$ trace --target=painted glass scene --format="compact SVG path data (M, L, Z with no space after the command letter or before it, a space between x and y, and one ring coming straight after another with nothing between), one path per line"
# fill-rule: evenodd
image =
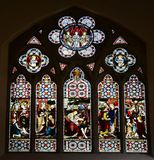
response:
M14 82L11 84L10 93L10 105L9 122L10 126L9 124L9 151L12 152L29 152L30 150L30 121L31 115L30 117L31 111L30 113L31 107L31 86L29 82L27 82L24 76L25 75L19 75L16 80L16 82Z
M84 78L84 74L82 70L77 67L72 70L70 75L70 79L67 80L64 85L64 144L63 144L65 153L66 152L91 152L91 101L91 87L89 82L85 79Z
M119 87L117 83L113 81L112 77L110 75L106 75L103 80L98 85L98 123L99 143L99 151L102 152L120 152L121 148L120 141L120 113L119 108L120 110L119 103Z
M77 25L76 25L69 27L65 28L61 34L61 40L64 46L68 48L69 49L76 50L80 50L84 48L87 48L91 43L93 39L93 35L92 31L85 26Z
M148 148L147 147L147 135L146 116L146 111L145 92L145 87L143 83L139 81L137 76L136 75L132 75L129 80L129 81L126 82L124 86L124 92L125 112L125 126L126 147L126 151L129 152L136 152L143 153L147 152Z
M36 86L36 111L35 124L36 122L35 129L35 134L36 132L35 141L35 151L40 152L55 152L56 150L56 136L57 132L56 127L56 112L57 106L56 108L57 100L57 88L55 83L51 81L50 77L48 75L44 75L42 79L42 81L38 82Z

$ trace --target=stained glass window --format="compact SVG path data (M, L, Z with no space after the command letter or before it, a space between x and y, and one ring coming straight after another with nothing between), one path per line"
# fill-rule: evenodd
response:
M29 152L30 150L30 129L31 125L30 121L31 117L31 86L29 82L27 82L24 76L25 75L19 75L16 80L16 82L14 82L11 84L10 93L10 105L9 124L9 151L12 152Z
M50 77L48 75L44 75L42 79L42 81L38 82L36 86L36 106L35 115L36 113L35 120L35 124L36 122L35 129L36 138L35 141L35 151L40 152L55 152L57 147L56 146L56 136L57 132L56 128L56 121L57 103L57 88L55 83L51 81Z
M34 152L39 155L39 152L48 152L51 154L62 152L111 152L133 152L144 153L148 152L148 148L146 106L147 96L145 100L146 64L144 58L146 49L143 42L138 38L119 26L96 15L75 7L64 12L59 13L42 21L39 25L37 24L10 43L9 54L9 59L8 77L10 90L9 117L8 151L13 152ZM144 83L140 82L134 74L138 75ZM129 74L132 75L128 81L125 80Z
M120 152L121 148L120 139L120 118L119 113L120 115L119 98L119 87L117 83L113 81L112 77L110 75L106 75L103 80L103 81L98 84L98 123L99 143L99 151L102 152Z
M59 43L63 44L59 47L58 51L61 56L65 58L69 58L75 55L75 54L77 51L79 55L86 58L91 57L95 54L96 50L93 44L91 43L97 44L102 43L105 39L105 35L103 31L97 29L93 30L92 30L95 26L95 21L92 17L86 16L81 17L78 21L77 24L74 18L69 16L64 16L59 19L58 23L59 27L63 30L59 30L57 29L51 31L48 36L49 41L55 44L59 44Z
M143 83L139 81L137 76L136 75L132 75L129 80L124 85L124 95L125 115L125 126L126 148L126 152L139 152L139 153L148 151L147 144L147 133L146 116L146 112L145 93L145 87Z
M76 67L71 71L70 75L70 79L67 80L64 85L64 140L63 145L65 153L66 152L90 152L92 148L91 135L92 137L91 128L91 87L89 82L85 79L84 78L84 74L82 70L80 68Z

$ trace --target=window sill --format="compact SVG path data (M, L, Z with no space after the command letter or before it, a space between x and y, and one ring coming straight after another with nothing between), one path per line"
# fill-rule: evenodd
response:
M153 159L150 155L146 154L131 154L113 153L7 153L3 155L0 159L5 160L16 160L20 159L25 160L44 160L42 159L48 160L52 160L50 159L57 160L71 160L73 157L73 160L108 160L153 160Z

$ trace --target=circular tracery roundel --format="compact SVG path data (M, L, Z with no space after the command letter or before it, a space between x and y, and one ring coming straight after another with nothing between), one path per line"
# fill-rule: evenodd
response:
M58 24L61 29L61 30L56 29L51 31L48 36L49 41L55 44L61 43L61 45L58 50L59 54L63 57L65 58L69 58L73 56L77 53L81 56L87 58L92 56L95 54L96 50L94 45L92 45L93 43L96 44L102 43L105 39L105 34L101 31L97 29L93 30L92 30L95 26L95 21L92 17L86 16L81 17L78 21L77 23L74 18L70 16L64 16L59 19Z
M73 50L81 50L88 47L92 42L93 40L93 34L91 30L87 27L83 25L70 25L66 27L61 31L60 37L61 43L67 48Z

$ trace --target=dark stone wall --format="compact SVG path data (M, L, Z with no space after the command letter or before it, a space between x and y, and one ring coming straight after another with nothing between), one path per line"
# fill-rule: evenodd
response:
M0 5L0 85L1 83L0 92L0 153L1 159L39 159L44 159L46 156L46 159L90 159L92 160L103 159L153 159L148 156L141 154L91 154L67 154L63 153L57 154L31 154L27 153L23 154L19 153L19 154L14 153L12 154L5 153L6 122L7 95L8 90L7 85L7 81L8 59L8 46L14 39L33 25L38 22L49 16L59 12L63 10L72 6L77 6L95 13L111 20L117 23L130 31L142 39L146 43L147 53L147 64L148 86L147 90L148 92L148 102L150 126L150 133L151 137L150 146L151 146L150 155L154 156L154 127L153 123L154 119L154 93L153 95L154 87L154 47L154 13L153 9L154 5L151 0L145 2L140 0L133 1L107 0L109 1L97 0L76 0L78 1L70 0L42 0L38 1L34 0L33 1L23 0L1 0Z

